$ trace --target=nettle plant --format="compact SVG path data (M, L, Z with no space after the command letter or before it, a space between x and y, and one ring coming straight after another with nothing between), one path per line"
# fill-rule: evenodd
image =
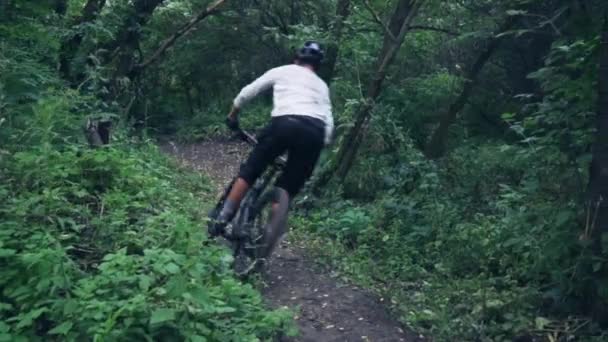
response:
M0 155L0 196L4 199L0 204L0 259L4 266L0 275L0 340L21 341L51 339L75 341L86 339L101 340L165 340L214 341L270 339L280 331L294 332L290 313L284 310L266 311L256 289L235 279L230 268L231 256L220 247L204 246L205 238L201 231L204 203L210 192L209 182L199 175L178 169L152 145L118 138L113 145L91 150L76 138L79 99L50 94L34 103L21 119L26 129L14 129Z

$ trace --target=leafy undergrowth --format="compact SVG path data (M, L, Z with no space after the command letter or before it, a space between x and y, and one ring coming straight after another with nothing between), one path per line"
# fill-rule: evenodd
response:
M49 28L54 16L43 19L15 16L13 23L0 23L3 40L0 49L0 266L0 341L32 341L43 340L80 341L249 341L272 340L279 332L293 332L291 314L284 310L268 311L255 287L236 280L230 267L231 257L226 250L206 241L204 230L204 208L210 204L210 186L208 180L198 174L180 169L148 142L126 136L127 125L116 102L102 101L97 95L109 92L102 82L71 89L57 74L56 66L61 37ZM113 119L112 145L92 149L85 145L82 128L87 119L101 118ZM91 69L90 80L97 80L95 72ZM33 6L22 4L24 12Z
M0 160L0 258L3 266L0 275L0 341L10 341L47 339L68 340L85 340L242 341L269 340L280 330L291 329L290 313L283 311L266 311L259 293L251 286L237 281L230 269L229 253L212 244L203 246L201 199L208 195L208 181L195 174L177 170L153 146L145 144L135 147L123 145L92 150L74 144L57 148L41 145L11 153L4 150Z
M320 200L303 200L299 216L292 221L294 236L308 245L320 260L329 263L343 276L379 292L403 322L440 341L511 341L516 338L556 341L585 340L604 341L607 335L597 323L581 314L590 285L603 262L588 255L588 244L578 238L580 207L575 201L568 201L560 190L577 179L571 174L560 171L551 173L536 165L554 165L560 162L559 154L546 149L531 150L506 146L488 146L473 148L467 146L439 164L428 161L414 148L402 152L397 167L386 166L381 158L372 159L367 166L363 163L342 190L333 188Z
M483 274L472 276L456 276L443 264L427 264L432 261L419 254L416 258L411 255L430 247L422 245L415 247L406 241L389 241L386 235L378 237L378 245L385 243L401 250L412 249L410 254L366 245L354 249L325 234L319 234L317 229L324 221L317 221L319 216L313 217L307 216L294 219L294 238L304 243L317 260L331 266L337 276L372 290L380 295L383 301L402 322L417 331L440 341L605 341L606 333L601 332L587 319L579 317L557 317L547 316L542 312L543 296L536 284L522 284L508 276L487 276Z

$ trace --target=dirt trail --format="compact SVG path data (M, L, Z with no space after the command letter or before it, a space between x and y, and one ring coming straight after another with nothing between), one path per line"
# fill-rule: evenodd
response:
M421 337L409 331L390 316L378 298L355 286L340 283L330 276L330 271L308 259L304 248L284 240L277 249L268 266L265 278L265 286L262 292L271 307L289 307L297 313L295 317L300 329L300 335L295 338L284 338L280 341L288 342L373 341L391 342L396 341L423 341ZM178 158L181 162L207 174L218 186L218 193L237 171L240 162L248 154L248 146L237 142L224 140L185 145L168 142L161 145L162 149Z

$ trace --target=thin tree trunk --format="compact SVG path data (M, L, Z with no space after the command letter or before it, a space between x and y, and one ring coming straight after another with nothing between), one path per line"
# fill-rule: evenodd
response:
M601 37L600 57L598 81L598 94L595 141L592 147L592 161L590 167L590 171L588 187L588 210L595 219L588 228L590 237L593 239L595 253L599 256L604 255L605 251L602 250L602 242L604 234L608 233L608 17L605 17ZM608 311L605 305L606 301L602 297L600 293L602 289L596 288L595 298L593 300L593 315L600 321L605 323L608 318ZM598 278L605 277L608 271L603 268L602 273L597 275Z
M346 177L355 159L356 154L368 127L375 101L381 93L383 81L385 80L388 67L392 64L398 52L409 29L410 24L422 2L414 0L400 0L396 9L392 16L389 28L393 37L385 35L383 46L377 62L377 68L367 87L367 92L364 102L359 108L355 116L355 124L346 136L342 143L337 156L336 173L342 182Z
M325 63L324 62L319 73L326 82L330 83L333 77L338 57L340 43L342 38L345 22L351 11L351 0L338 0L336 11L336 15L331 35L332 41L327 45Z
M78 50L83 39L82 33L78 30L73 36L63 42L60 49L59 64L59 71L62 78L77 83L77 78L72 74L71 63ZM81 17L74 22L73 26L76 26L91 22L95 20L105 5L106 0L88 0L83 9Z
M302 0L291 0L290 13L290 23L293 24L300 22L301 14L301 8L299 2Z
M194 104L191 93L191 89L188 85L184 86L184 92L187 102L191 116L192 117L194 117L195 110L194 109Z
M500 37L496 37L498 33L502 33L512 28L515 22L514 17L508 17L495 35L488 41L485 48L477 58L467 73L465 83L461 92L457 99L450 105L448 110L440 119L439 126L434 132L430 141L427 145L425 153L428 158L439 158L445 154L447 140L450 126L454 123L458 115L465 106L478 80L479 75L484 66L499 47L502 40Z
M325 171L319 178L314 185L312 191L317 192L322 188L336 175L343 181L346 177L350 169L354 162L356 154L368 127L375 101L379 95L382 89L382 85L388 68L394 60L398 52L409 29L411 23L423 1L411 0L399 0L398 4L391 17L389 28L390 32L385 32L383 46L377 59L375 72L368 84L365 99L356 112L354 125L346 135L341 144L332 167Z
M85 136L91 148L96 148L110 143L111 131L112 123L110 120L96 119L88 119L83 128Z

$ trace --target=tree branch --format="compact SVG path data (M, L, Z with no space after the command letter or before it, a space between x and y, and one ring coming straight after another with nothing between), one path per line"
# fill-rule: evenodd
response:
M190 33L196 25L207 17L217 12L219 7L227 0L216 0L187 23L181 27L171 36L163 41L158 49L146 60L142 63L137 65L136 70L140 71L157 61L179 38Z
M461 34L458 32L452 31L448 29L435 27L422 25L411 25L410 27L409 25L409 30L416 30L433 31L447 34L453 36L458 36Z
M259 1L255 0L253 2L266 17L279 29L281 33L285 35L289 35L289 25L285 23L284 19L279 15L273 15L271 11L264 7Z
M365 6L372 16L374 20L377 23L382 27L385 33L393 42L397 42L397 39L393 34L389 28L380 17L376 11L375 11L371 5L368 0L364 0L363 3L364 1Z
M451 104L446 112L441 117L438 127L433 133L429 142L427 145L425 153L428 158L433 159L439 158L445 154L447 141L450 127L467 103L474 88L477 84L480 73L495 52L500 47L502 40L498 33L510 30L516 23L516 18L512 16L508 16L496 33L486 42L486 46L477 57L473 64L468 68L466 75L466 81L457 99Z

